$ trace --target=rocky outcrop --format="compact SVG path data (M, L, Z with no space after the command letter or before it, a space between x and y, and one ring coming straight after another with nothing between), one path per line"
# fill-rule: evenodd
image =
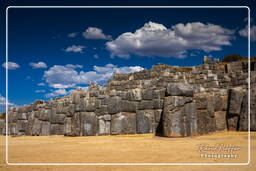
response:
M100 87L96 85L91 85L87 91L80 89L74 91L68 96L47 101L36 101L32 104L18 107L10 107L8 110L8 134L13 135L30 135L34 136L43 135L89 136L100 135L135 134L142 134L151 133L168 137L181 137L199 135L217 131L235 130L239 131L256 130L256 70L251 70L250 108L248 108L248 73L247 69L248 63L243 61L224 64L214 60L214 62L205 57L204 64L190 68L174 67L163 65L154 66L151 70L145 70L140 72L127 74L115 74L105 87ZM5 120L0 120L0 130L1 134L5 134ZM250 110L250 127L248 127L248 110Z

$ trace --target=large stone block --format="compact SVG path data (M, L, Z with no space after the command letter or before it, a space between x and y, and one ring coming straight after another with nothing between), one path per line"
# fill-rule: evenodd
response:
M194 91L192 86L190 84L182 83L170 83L169 85L168 83L167 90L167 95L172 96L192 96L194 95Z
M45 121L49 121L50 119L51 114L52 110L50 109L45 109L41 111L40 116L40 120Z
M154 126L155 120L155 115L154 110L138 110L136 113L137 130L137 133L140 134L152 133L155 132L156 128L154 127L155 125Z
M136 114L134 113L122 112L114 115L112 115L111 128L111 134L135 134L136 132Z
M161 99L165 97L166 89L167 88L160 88L162 89L158 89L154 90L153 97L155 99Z
M32 135L36 135L36 136L40 135L41 131L42 123L43 122L35 118L33 123L32 126Z
M142 92L142 99L146 100L150 100L154 98L154 89L152 88L145 88L147 89L143 89Z
M89 136L96 135L98 134L98 130L99 126L98 127L99 122L98 124L98 119L95 113L93 112L81 112L81 134L84 136Z
M113 96L115 97L110 97L108 101L108 108L107 106L108 112L109 114L113 114L117 113L121 111L121 98L117 96Z
M41 135L46 136L46 135L50 135L51 133L51 126L50 122L46 122L44 121L42 122L41 131Z
M71 121L71 117L66 117L64 123L64 135L69 136L73 135L72 134L71 127L72 126L71 123L72 125Z
M81 114L78 112L79 113L74 113L73 117L71 119L71 136L80 136L81 134L81 117L80 119Z
M64 133L64 126L63 125L55 124L51 124L50 129L50 134L53 135L63 135Z
M98 99L94 97L92 98L86 99L85 102L85 111L89 112L93 112L94 111L98 108L100 108L101 104L101 100Z
M64 107L64 113L68 116L73 116L73 115L75 112L75 104L69 104L69 105Z
M64 122L66 115L64 114L53 114L50 116L50 120L51 124L62 124L63 126Z
M241 109L241 105L242 103L243 97L245 94L245 90L241 87L238 87L230 89L229 105L229 114L239 114Z
M226 111L218 111L214 113L216 122L216 130L220 131L228 129L227 128L227 124L226 115Z
M206 110L197 110L197 130L198 134L205 134L207 133L216 131L216 122L215 118L211 116L213 114L211 114Z
M136 89L129 90L126 94L125 96L125 100L135 101L139 101L142 100L142 90L140 88L136 88Z
M125 100L122 100L121 103L121 111L124 112L136 112L136 111L138 107L138 102Z
M154 105L153 100L143 100L139 102L138 103L138 109L137 107L138 110L153 109L154 107Z
M98 122L99 129L98 134L101 135L110 135L111 121L110 123L111 117L111 115L107 115L99 117L99 124ZM105 117L106 116L108 117Z
M57 103L56 112L57 114L61 114L65 112L64 109L64 107L63 102L59 102Z

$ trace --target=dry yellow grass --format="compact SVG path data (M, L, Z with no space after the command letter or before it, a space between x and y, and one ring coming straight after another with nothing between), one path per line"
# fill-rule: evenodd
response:
M179 138L173 138L155 137L152 135L132 135L110 136L73 137L53 136L46 136L32 137L28 136L20 137L9 137L9 162L16 163L24 163L28 162L33 163L48 163L46 162L57 163L59 162L66 163L130 163L128 162L137 163L180 163L184 162L197 163L199 162L204 163L219 163L228 162L232 163L247 162L247 133L239 132L221 132L197 137ZM244 166L11 166L6 164L4 160L5 146L5 136L0 136L0 151L1 157L0 170L65 170L150 170L171 170L175 169L180 170L231 170L256 170L255 154L256 142L256 133L252 133L251 137L252 139L251 146L252 158L250 165ZM241 149L235 153L238 155L237 159L213 159L200 157L200 153L198 150L199 144L207 144L211 146L222 144L239 146Z

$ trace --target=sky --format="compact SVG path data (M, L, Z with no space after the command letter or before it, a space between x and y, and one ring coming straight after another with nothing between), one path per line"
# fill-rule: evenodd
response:
M143 9L126 8L118 9L92 9L88 8L80 9L55 9L9 8L8 13L8 63L1 59L0 77L4 78L6 65L8 65L8 85L9 105L22 105L29 104L38 99L45 100L66 95L78 87L87 88L90 83L95 83L102 86L111 78L113 73L125 73L136 72L145 69L149 69L154 65L161 63L176 66L192 66L201 64L204 56L221 59L227 54L239 54L243 56L248 56L247 22L248 12L246 8L202 9L159 9L155 8ZM251 29L251 46L256 46L256 17L252 16ZM4 111L5 97L5 84L0 84L0 112ZM252 48L251 56L256 56L256 49ZM1 42L1 50L4 50Z

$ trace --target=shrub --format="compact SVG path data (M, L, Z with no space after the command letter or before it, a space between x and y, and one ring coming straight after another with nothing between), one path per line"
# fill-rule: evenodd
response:
M222 59L222 62L229 62L238 61L243 59L243 57L238 54L231 54L226 56L225 55Z

